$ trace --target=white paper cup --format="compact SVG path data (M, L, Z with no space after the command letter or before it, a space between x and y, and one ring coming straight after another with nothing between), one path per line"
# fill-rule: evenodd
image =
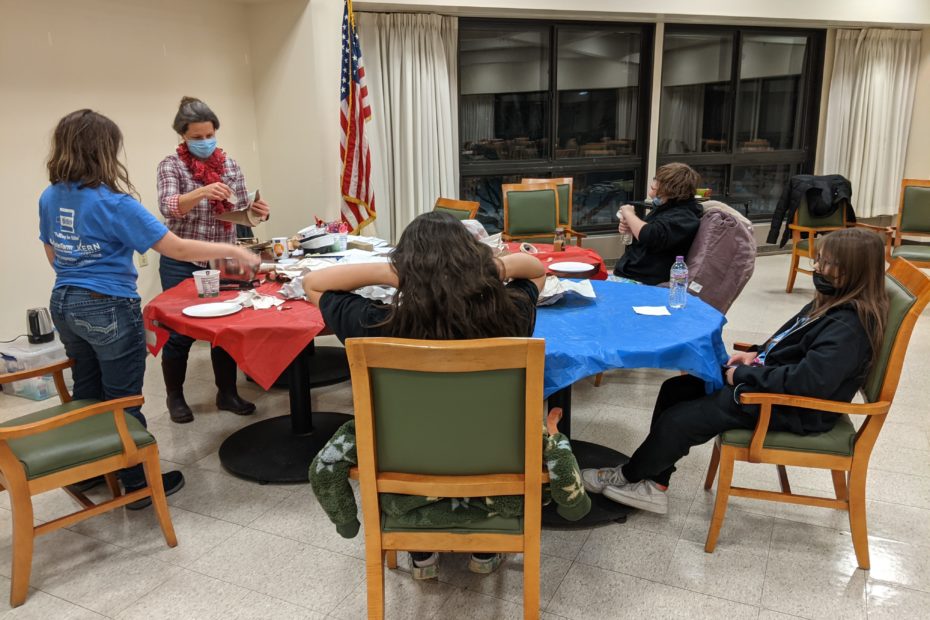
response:
M197 292L199 297L215 297L219 295L220 281L220 270L208 269L193 272Z
M272 251L276 259L286 258L289 256L288 245L288 237L278 237L272 239Z

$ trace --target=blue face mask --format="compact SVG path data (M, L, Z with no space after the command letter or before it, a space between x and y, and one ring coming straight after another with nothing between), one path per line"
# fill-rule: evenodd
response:
M188 140L187 144L189 152L196 157L202 159L208 159L213 153L215 151L217 142L215 137L213 138L198 140Z
M659 207L661 206L666 202L661 198L657 196L653 199L653 203L654 207Z

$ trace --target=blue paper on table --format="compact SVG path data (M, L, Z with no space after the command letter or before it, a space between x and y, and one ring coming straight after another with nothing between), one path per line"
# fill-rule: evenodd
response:
M538 308L534 336L546 339L544 395L549 395L582 379L614 368L655 368L685 371L706 381L710 392L723 386L721 367L729 359L722 340L722 329L726 321L722 314L696 297L689 296L686 308L671 310L671 316L648 316L636 314L632 306L658 306L667 304L669 289L608 281L592 281L597 297L593 300L573 296L554 306Z

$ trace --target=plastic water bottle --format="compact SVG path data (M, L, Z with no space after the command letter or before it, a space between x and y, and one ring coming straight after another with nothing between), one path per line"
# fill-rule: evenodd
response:
M628 232L629 233L622 233L620 236L621 243L626 246L630 245L633 240L632 234ZM616 215L619 221L625 221L621 210L618 210Z
M684 308L686 306L688 294L688 269L683 256L678 256L670 271L669 302L669 306L674 309Z
M338 230L337 245L337 250L335 251L343 252L347 250L347 242L348 228L346 222L340 222Z

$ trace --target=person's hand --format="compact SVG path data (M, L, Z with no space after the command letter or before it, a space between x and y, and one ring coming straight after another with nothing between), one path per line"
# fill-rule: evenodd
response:
M627 225L625 220L620 220L618 227L618 230L620 234L627 234L631 233L631 228Z
M216 182L202 187L201 190L202 194L201 199L216 200L227 200L232 194L232 190L225 184L221 182Z
M250 207L253 212L258 215L260 220L264 220L268 217L270 209L268 204L262 199L258 199L253 202Z
M727 369L725 376L726 383L731 386L734 385L734 375L736 368L732 367Z
M622 221L629 221L631 217L636 215L634 206L629 204L625 204L620 207L620 211L622 216Z
M256 273L261 264L261 260L259 256L253 252L243 247L236 246L234 254L234 258L238 259L242 264L251 267Z
M751 365L754 360L758 356L758 352L736 352L731 355L727 362L727 366L747 365Z

